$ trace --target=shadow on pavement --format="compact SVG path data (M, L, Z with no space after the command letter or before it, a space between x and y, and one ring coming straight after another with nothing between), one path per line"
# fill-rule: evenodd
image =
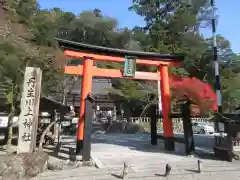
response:
M118 134L98 135L93 135L92 140L92 144L109 144L126 147L132 150L145 152L158 153L171 154L181 156L186 156L185 151L185 147L183 143L175 142L175 151L171 152L172 151L166 151L164 148L164 144L163 140L158 140L158 144L155 146L150 144L151 140L150 139L150 134L144 133L140 133L138 134ZM210 159L215 160L215 159L212 152L211 153L211 149L207 149L203 147L196 147L196 150L194 154L197 158L206 159Z
M185 153L185 147L183 143L175 142L175 151L166 151L164 148L164 141L160 139L158 140L158 144L155 146L150 144L151 141L149 133L138 133L136 134L93 134L92 137L91 144L94 145L101 144L121 146L129 149L135 151L154 153L160 153L169 154L186 157L188 156ZM202 159L206 159L217 160L213 155L212 149L197 146L194 154L193 157ZM73 136L67 136L63 137L63 148L67 148L71 147L75 148L75 137ZM65 154L68 154L67 150Z
M182 140L177 142L175 142L175 151L171 152L172 151L166 151L164 148L164 144L163 140L159 139L158 144L154 146L150 144L151 141L149 133L137 133L135 134L93 134L92 137L92 145L103 144L114 145L124 147L131 150L136 151L154 153L158 153L169 154L186 157L184 143L183 145ZM54 146L46 146L44 147L51 157L52 156L57 157L64 160L68 159L69 153L69 147L71 147L75 148L75 136L63 136L63 142L62 147L59 152L60 153L56 153L56 147ZM211 149L205 149L207 148L197 146L194 154L195 158L216 160L216 158L214 157ZM18 142L15 138L13 141L14 144Z
M56 147L54 146L45 146L44 149L45 152L48 153L49 156L55 157L62 160L66 160L69 159L69 149L65 148L61 148L58 153L56 150Z

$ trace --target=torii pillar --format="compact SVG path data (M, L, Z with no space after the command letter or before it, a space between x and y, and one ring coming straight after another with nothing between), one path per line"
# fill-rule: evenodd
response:
M59 43L64 50L64 55L75 58L80 58L84 60L84 64L76 66L65 66L65 74L69 74L78 76L82 76L82 86L80 104L80 118L78 124L77 135L77 139L76 154L79 154L83 147L84 131L85 100L89 94L92 90L92 80L94 76L98 77L119 78L138 80L148 80L161 81L161 89L163 116L164 141L166 150L175 150L174 143L172 121L169 116L171 112L171 98L168 67L173 66L179 66L179 61L184 59L184 55L175 55L163 54L147 52L140 52L116 49L90 45L61 39L57 39ZM136 57L136 64L139 65L149 66L153 66L157 67L160 73L160 78L159 73L155 72L147 72L135 71L134 76L125 76L121 69L108 69L100 68L93 66L93 61L125 63L126 59L126 55L130 57Z
M161 88L161 92L162 102L163 106L162 107L163 120L164 138L165 149L168 150L175 150L174 141L173 136L174 138L173 129L172 120L169 116L171 113L171 97L169 79L168 66L166 65L160 65L159 70L161 78L160 84Z

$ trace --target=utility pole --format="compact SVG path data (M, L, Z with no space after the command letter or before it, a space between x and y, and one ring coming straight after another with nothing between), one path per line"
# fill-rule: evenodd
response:
M220 78L219 65L219 61L217 49L216 25L216 15L215 11L216 9L215 0L211 0L212 16L212 34L213 56L215 71L215 87L217 98L218 109L218 113L222 113L222 103L221 86ZM215 128L218 133L219 131L219 122L215 122Z
M158 115L161 115L162 113L162 105L161 90L161 82L162 81L158 80ZM156 13L156 22L157 24L160 19L160 15L161 17L160 12L160 2L161 1L157 0L155 5L156 5L157 12ZM156 40L157 40L156 45L158 48L159 39L160 41L159 36L159 34L157 34L157 36ZM160 74L159 72L159 76L160 78Z
M161 115L162 111L162 104L161 91L161 83L159 79L158 81L158 115Z

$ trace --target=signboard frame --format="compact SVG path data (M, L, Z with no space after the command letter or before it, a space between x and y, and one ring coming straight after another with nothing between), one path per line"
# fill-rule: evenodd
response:
M135 76L136 68L136 57L132 56L125 56L124 70L123 75L123 76L128 77L133 77Z

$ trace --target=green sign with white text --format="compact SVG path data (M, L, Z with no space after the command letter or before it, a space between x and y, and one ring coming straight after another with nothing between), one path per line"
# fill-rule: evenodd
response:
M134 57L126 56L125 59L124 69L124 73L123 75L127 77L133 77L135 76L136 68L136 58Z

